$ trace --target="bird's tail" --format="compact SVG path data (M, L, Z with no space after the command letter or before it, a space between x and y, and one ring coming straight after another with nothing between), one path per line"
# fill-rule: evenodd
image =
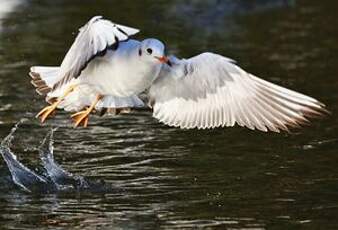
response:
M38 66L35 66L31 67L29 75L31 76L32 80L31 79L31 84L36 88L36 92L40 95L46 95L50 92L52 91L54 84L56 84L58 80L58 76L60 67L56 67Z

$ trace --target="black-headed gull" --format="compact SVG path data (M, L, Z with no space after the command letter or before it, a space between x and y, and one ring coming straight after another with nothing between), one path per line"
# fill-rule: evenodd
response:
M148 104L153 110L153 116L167 125L188 129L195 128L202 129L238 125L258 130L279 132L290 127L297 127L308 122L308 118L315 116L320 116L327 112L324 105L315 99L279 86L256 77L238 67L233 60L214 53L204 53L189 59L179 59L173 56L166 57L164 44L156 39L146 39L142 41L133 40L129 38L140 30L116 24L104 19L100 16L95 16L86 25L82 27L73 44L59 67L49 67L33 66L29 75L33 78L32 82L39 94L46 95L46 99L51 105L43 109L37 116L44 122L49 115L57 108L77 112L72 116L76 126L82 125L87 127L89 114L93 111L139 107L145 106L143 102L139 97L139 93L146 92L148 99Z

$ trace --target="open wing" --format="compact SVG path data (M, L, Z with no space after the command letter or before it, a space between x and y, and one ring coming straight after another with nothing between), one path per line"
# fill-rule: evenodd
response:
M79 33L71 47L67 53L60 67L59 71L58 80L52 89L55 89L60 87L71 80L71 79L76 78L81 74L81 72L94 57L104 55L109 48L116 49L120 41L124 41L130 38L128 37L139 32L140 30L116 24L104 19L100 16L95 16L85 25L81 29L80 27Z
M258 130L280 132L280 130L288 130L288 127L298 126L308 122L308 117L319 116L328 111L324 109L325 105L312 98L258 78L246 72L236 65L232 60L216 54L209 53L205 53L187 60L172 60L172 68L167 67L163 69L159 77L154 83L150 89L149 94L153 107L153 116L168 125L187 129L196 128L200 129L229 126L239 125Z

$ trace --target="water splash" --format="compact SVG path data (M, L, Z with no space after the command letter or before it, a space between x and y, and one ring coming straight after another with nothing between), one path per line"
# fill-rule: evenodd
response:
M81 176L74 175L62 168L54 159L53 147L54 139L53 139L55 128L49 131L38 149L44 171L44 175L39 175L25 166L20 162L18 160L15 154L11 151L11 147L14 136L15 133L22 121L20 121L14 126L9 134L5 137L0 146L0 152L9 170L13 182L22 189L27 192L39 192L48 193L64 191L65 192L75 192L73 191L82 192L84 191L89 192L103 192L115 190L116 188L102 181L93 181Z
M85 189L89 188L89 185L85 178L81 176L76 176L66 171L58 164L54 161L53 146L54 141L53 139L54 131L57 129L52 129L46 136L42 142L41 146L39 148L40 157L47 175L55 185L58 190L66 190L74 188L79 189Z
M47 181L43 178L32 171L26 167L20 162L17 159L16 155L12 152L10 148L12 141L14 138L14 134L18 128L22 121L20 121L13 127L11 131L4 139L1 143L0 152L7 165L12 177L13 182L27 192L31 192L33 187L45 187Z

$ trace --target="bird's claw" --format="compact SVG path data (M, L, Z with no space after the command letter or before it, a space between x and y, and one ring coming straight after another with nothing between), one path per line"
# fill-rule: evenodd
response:
M36 118L40 118L41 123L44 123L48 117L55 114L56 105L54 104L47 106L40 111L36 116Z
M91 111L89 108L82 111L78 112L72 115L71 117L73 120L74 124L74 128L78 127L79 126L87 127L88 125L89 115Z

